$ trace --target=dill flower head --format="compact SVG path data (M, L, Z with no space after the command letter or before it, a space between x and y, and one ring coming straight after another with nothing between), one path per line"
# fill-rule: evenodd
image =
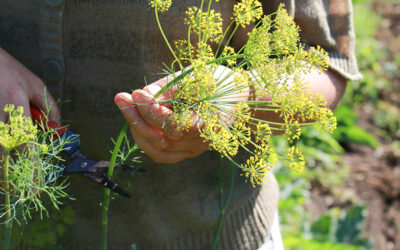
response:
M290 167L297 172L302 172L305 166L305 161L304 157L302 153L297 147L293 146L291 146L286 150L287 154L286 153L286 158L288 162L289 167Z
M175 43L176 53L177 57L183 62L190 62L190 61L193 57L194 51L195 53L194 47L185 40L178 40L173 43Z
M237 3L234 7L233 14L233 18L235 22L243 27L250 24L250 22L254 22L262 17L263 12L261 3L257 0L244 0L242 1Z
M213 42L219 42L222 36L222 19L221 14L212 10L208 12L204 12L200 10L196 7L189 7L186 12L186 16L184 20L185 24L192 30L196 33L202 35L205 41L209 40Z
M10 151L15 148L21 145L35 140L37 136L38 131L36 127L32 122L30 118L23 116L23 109L20 105L16 110L13 104L9 104L5 106L4 111L8 113L9 119L8 125L0 121L0 144L6 151Z
M277 156L274 150L266 144L262 144L256 148L254 155L249 157L246 162L240 165L240 167L244 172L244 176L248 178L248 179L254 188L257 185L261 185L267 176L270 170L274 167L278 160Z
M323 71L328 67L327 53L319 47L306 48L300 43L299 28L281 4L275 14L263 17L258 25L251 32L245 46L237 51L228 45L233 35L227 38L228 31L222 32L222 19L220 14L209 8L205 11L194 6L187 9L184 21L188 28L188 39L175 42L175 62L183 62L192 65L185 69L181 66L182 72L167 87L175 85L175 94L169 101L173 110L169 121L180 131L188 131L193 124L202 124L198 127L200 135L209 145L210 149L229 159L233 164L240 168L253 186L261 184L278 159L278 153L270 146L270 139L274 131L284 134L290 145L300 138L303 126L316 122L321 128L330 132L336 127L336 121L331 111L326 108L326 100L320 95L314 95L309 92L303 76L315 69ZM239 26L244 26L262 17L262 6L258 0L244 0L235 5L232 24L236 24L235 30ZM304 167L305 161L299 149L291 146L286 153L279 156L289 162L289 166L298 170ZM276 112L281 117L277 120L261 120L254 115L259 111ZM235 162L235 157L240 150L248 153L248 159L242 163ZM210 47L210 42L218 42L216 52ZM191 39L193 34L199 35L193 40L198 43L192 46Z
M150 0L149 2L150 6L157 9L158 11L163 12L167 11L170 7L172 4L172 0Z

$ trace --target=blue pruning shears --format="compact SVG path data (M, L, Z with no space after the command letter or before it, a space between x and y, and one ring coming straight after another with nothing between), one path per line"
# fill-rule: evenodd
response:
M80 140L78 135L67 127L52 121L48 121L43 113L39 110L31 106L30 109L33 121L36 123L46 123L45 127L54 129L54 130L58 137L65 136L66 140L71 139L72 143L66 144L63 148L65 153L71 158L71 162L67 165L60 166L62 167L61 175L67 175L76 173L80 173L94 181L125 197L130 198L129 194L106 176L110 162L104 161L98 161L89 159L80 151ZM133 166L115 164L114 170L118 172L128 172L133 173L146 171L142 168Z

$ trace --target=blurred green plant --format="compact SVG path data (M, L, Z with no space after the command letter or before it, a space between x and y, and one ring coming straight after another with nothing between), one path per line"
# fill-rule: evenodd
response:
M306 239L302 237L290 236L288 236L284 238L285 244L286 249L297 250L319 250L323 249L336 250L357 250L361 249L359 247L345 244L322 241L312 240Z
M370 248L370 242L362 236L363 229L365 221L365 214L366 208L362 205L356 205L354 194L346 192L346 182L349 173L348 167L342 164L340 160L340 156L343 152L342 148L332 135L308 127L303 133L302 139L297 143L307 160L307 169L302 172L296 172L288 168L280 167L285 163L281 162L276 167L276 177L281 187L280 193L281 199L279 205L280 219L283 237L283 239L286 249L317 249L317 247L324 249L366 249ZM316 217L315 214L305 208L306 204L310 202L310 190L313 182L316 182L329 192L333 196L337 199L350 204L344 207L334 207L328 210L321 215ZM279 150L284 150L286 141L276 137L273 142Z
M380 62L386 55L386 51L378 41L374 37L375 32L381 23L381 16L371 9L371 0L364 0L362 1L354 1L354 23L356 35L356 56L358 60L359 68L365 78L361 81L355 82L351 82L348 86L346 93L343 99L344 103L350 106L368 101L376 102L378 99L380 90L385 87L390 87L385 77L382 76L382 69Z
M353 108L346 105L340 105L335 112L337 119L338 127L333 134L335 139L343 144L347 144L351 142L354 143L368 145L374 148L378 147L378 142L373 135L357 125L356 121L358 117Z
M26 224L21 224L13 228L13 240L11 244L11 249L22 249L39 250L43 249L62 250L66 249L65 244L69 238L68 236L69 226L75 222L75 212L71 206L66 206L61 209L49 208L49 217L44 219L37 215L36 215ZM46 201L47 204L50 201Z
M279 208L283 238L286 249L371 249L371 241L363 237L366 212L366 207L350 194L346 194L346 180L350 171L341 161L341 155L349 143L354 143L376 147L380 144L374 135L385 137L397 133L400 129L399 111L392 103L381 101L382 90L393 91L393 87L389 84L387 76L392 76L399 72L400 62L400 54L390 55L374 36L377 30L381 25L381 16L373 8L371 0L353 0L354 8L354 21L356 33L356 53L360 70L365 77L362 81L350 83L341 104L335 113L339 125L333 135L322 134L318 131L312 130L305 132L298 144L308 164L306 171L297 175L289 174L287 169L278 167L276 175L281 187L281 199ZM333 206L319 217L306 210L305 206L310 200L310 190L316 181L326 193L342 201L342 206ZM380 129L371 133L365 130L356 124L358 117L356 109L361 109L365 112L371 114L374 123ZM400 155L400 143L397 139L390 142L394 154ZM277 139L275 143L285 143ZM389 57L394 58L393 62L389 61Z
M400 112L398 107L390 103L384 101L380 101L378 104L374 113L374 121L376 126L380 129L378 132L380 136L385 137L387 138L389 135L393 135L400 130Z

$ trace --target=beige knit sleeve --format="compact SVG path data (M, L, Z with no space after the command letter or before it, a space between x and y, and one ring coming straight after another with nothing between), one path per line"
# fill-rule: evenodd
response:
M294 17L295 22L300 26L300 33L302 41L306 44L312 46L319 45L329 52L330 67L349 80L353 81L363 79L359 71L355 54L355 38L353 20L353 13L351 0L290 0L286 2L289 11Z

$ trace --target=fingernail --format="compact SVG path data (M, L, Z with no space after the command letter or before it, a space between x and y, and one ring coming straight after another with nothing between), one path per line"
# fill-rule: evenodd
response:
M129 106L132 105L132 104L122 99L117 99L115 102L118 107L120 108L124 108Z

